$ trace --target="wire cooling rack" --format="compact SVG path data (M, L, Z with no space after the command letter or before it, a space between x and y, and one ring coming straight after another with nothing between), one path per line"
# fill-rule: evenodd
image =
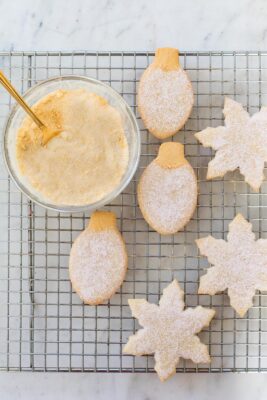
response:
M199 257L194 239L211 234L218 238L226 238L229 222L239 211L252 222L254 231L258 237L267 238L267 183L263 184L260 194L253 193L237 172L227 174L223 180L206 181L207 164L213 153L198 144L193 134L203 128L222 124L222 109L225 95L229 95L242 103L252 113L257 111L262 104L267 104L267 52L222 52L180 53L180 60L192 80L195 96L195 105L191 116L184 128L173 139L184 143L186 156L193 166L197 175L199 187L198 205L195 214L184 230L173 236L162 237L150 229L141 216L136 199L136 185L143 168L152 160L157 152L159 142L145 130L136 108L136 87L143 71L153 58L153 54L144 52L134 53L55 53L16 52L12 53L0 53L0 67L21 93L36 83L49 77L66 74L78 74L96 78L108 83L124 97L137 116L142 135L142 152L139 170L129 186L113 203L106 207L117 214L119 227L127 244L129 259L129 268L126 279L119 292L106 304L95 307L83 305L72 289L68 276L68 258L72 242L87 224L88 215L84 213L69 215L48 211L32 203L18 191L8 176L1 160L0 169L0 370L58 371L145 372L153 371L154 361L152 357L135 357L122 355L122 348L128 337L138 328L138 324L131 316L127 302L128 298L146 298L152 302L158 302L162 290L176 277L184 289L186 306L201 305L214 308L217 313L209 328L200 334L201 340L208 345L212 360L210 365L195 365L188 361L181 361L176 371L186 372L267 371L267 294L255 295L254 306L243 319L239 318L229 305L229 299L225 293L211 297L197 294L198 281L208 264L206 259ZM0 87L0 122L2 127L12 104L9 95Z

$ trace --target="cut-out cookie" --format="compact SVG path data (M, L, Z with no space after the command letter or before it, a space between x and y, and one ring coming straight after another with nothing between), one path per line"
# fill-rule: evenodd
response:
M162 139L172 136L179 130L180 130L187 120L191 112L194 100L193 95L193 91L191 83L186 73L181 67L179 63L179 54L177 49L171 48L161 48L156 51L155 58L152 64L146 69L141 78L138 90L138 105L140 114L147 129L156 137Z
M225 102L223 111L225 118L225 126L219 126L215 128L208 127L195 135L204 147L211 147L217 151L214 159L209 162L208 168L207 179L224 176L226 172L239 168L241 174L245 176L245 181L256 191L258 191L264 178L263 170L265 161L267 161L267 107L262 107L260 111L251 117L243 108L241 104L229 98L225 98Z
M216 239L211 236L199 239L196 242L201 254L207 257L210 263L215 266L209 268L207 274L200 278L199 294L206 294L213 295L228 288L228 293L231 305L242 318L247 311L253 304L252 300L256 290L262 291L267 290L267 239L263 239L255 240L255 236L252 230L252 225L246 221L242 215L239 213L229 225L229 232L227 238L227 242L221 239Z
M78 236L73 245L70 253L69 268L70 278L74 289L85 303L93 305L100 304L109 299L121 285L125 277L127 269L127 255L125 245L122 237L116 226L116 217L114 213L97 211L92 214L87 228Z
M139 330L136 334L130 337L123 350L124 353L140 356L150 354L154 354L156 363L154 368L158 374L159 378L163 381L175 373L179 358L190 359L195 363L210 363L210 358L208 351L207 346L200 342L200 339L196 336L204 327L209 325L212 318L214 317L215 311L211 309L206 309L201 306L184 310L184 293L180 288L178 283L175 279L169 286L164 289L158 306L150 303L143 299L129 299L128 302L134 317L138 319L143 328Z
M173 142L166 142L160 146L157 158L155 159L147 166L142 175L138 187L138 200L141 211L145 219L150 226L160 234L172 234L177 232L185 226L193 215L197 202L197 183L195 174L193 169L184 156L184 148L182 144Z

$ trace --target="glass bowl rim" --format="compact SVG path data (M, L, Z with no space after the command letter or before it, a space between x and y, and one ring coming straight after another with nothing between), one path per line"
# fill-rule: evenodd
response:
M16 173L13 169L10 162L8 153L7 136L7 132L16 113L20 106L19 104L14 104L7 117L3 128L2 149L3 157L8 173L19 190L33 202L49 210L65 213L71 213L88 211L91 212L106 205L115 199L126 187L132 179L137 169L139 163L141 151L141 139L140 130L135 116L131 108L121 95L109 85L99 80L93 78L80 75L64 75L60 76L52 77L41 81L30 88L23 93L22 97L26 100L31 93L50 82L74 80L87 82L104 87L111 95L125 106L126 112L130 118L133 124L135 133L135 142L136 152L135 150L133 165L131 170L126 170L124 177L127 176L123 182L123 177L118 187L104 197L96 202L79 206L63 206L44 202L34 196L21 182Z

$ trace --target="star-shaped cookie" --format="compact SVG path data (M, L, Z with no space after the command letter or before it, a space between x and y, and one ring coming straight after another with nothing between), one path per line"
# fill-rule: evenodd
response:
M204 308L199 306L194 309L190 308L184 310L183 292L180 288L178 283L175 279L169 286L164 289L158 306L150 303L143 299L132 299L128 300L133 315L144 328L139 330L136 334L130 337L123 350L124 353L141 356L141 355L154 354L156 363L154 368L158 374L159 378L163 381L175 373L177 364L180 357L191 360L196 363L210 363L210 358L207 348L196 335L204 326L208 326L215 313L214 310Z
M263 170L265 161L267 161L267 107L262 107L260 111L251 117L249 115L238 102L226 97L223 111L225 118L225 126L219 126L215 128L209 127L200 132L195 135L204 147L211 147L217 151L214 159L209 162L208 168L207 179L224 176L227 171L232 171L239 168L241 174L243 174L247 183L256 191L258 191L264 178Z
M267 239L263 239L255 240L255 236L252 230L252 225L246 221L242 215L239 213L229 225L229 232L227 236L227 242L221 239L216 239L211 236L199 239L196 242L201 254L207 256L210 263L215 266L209 268L207 274L200 278L199 294L206 294L213 295L228 288L228 293L231 305L242 318L247 311L253 304L252 300L256 290L267 290Z

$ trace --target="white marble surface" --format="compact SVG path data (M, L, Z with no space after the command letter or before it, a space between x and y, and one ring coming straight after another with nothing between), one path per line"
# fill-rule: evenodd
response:
M159 46L165 45L174 46L184 50L267 50L267 0L134 0L0 0L0 50L153 50ZM188 375L177 375L164 384L160 383L155 375L117 374L61 374L1 373L0 378L0 399L6 400L15 399L80 399L136 399L140 400L175 399L235 399L239 398L259 400L266 399L267 391L267 376L263 374Z
M134 0L45 0L0 0L1 38L0 36L1 50L78 50L153 50L159 46L165 45L174 46L184 50L213 50L217 49L262 50L267 48L267 30L266 26L267 12L266 0Z
M134 374L74 374L54 373L49 374L37 373L31 375L27 373L1 373L0 378L0 398L4 400L36 400L40 399L51 400L162 400L226 400L266 400L267 377L263 374L243 374L237 375L229 374L223 375L215 374L211 376L205 374L193 375L189 374L176 376L165 383L159 381L155 374L146 375Z

